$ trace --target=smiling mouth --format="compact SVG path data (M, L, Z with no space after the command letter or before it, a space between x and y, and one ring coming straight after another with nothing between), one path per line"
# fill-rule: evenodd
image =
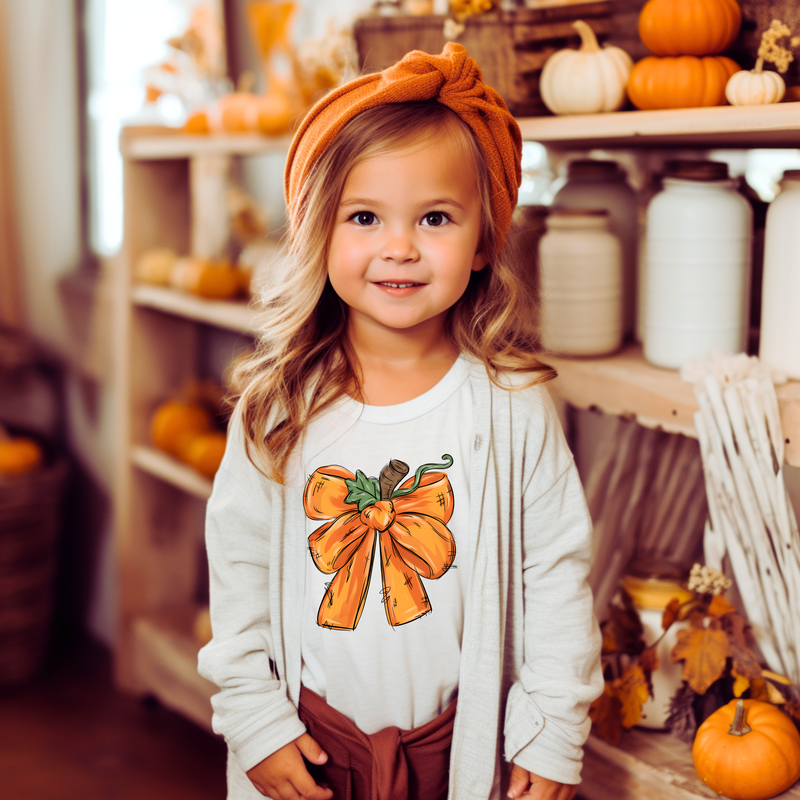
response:
M411 288L424 285L420 283L415 283L409 282L401 283L389 282L385 281L383 282L378 282L378 285L385 286L392 288Z

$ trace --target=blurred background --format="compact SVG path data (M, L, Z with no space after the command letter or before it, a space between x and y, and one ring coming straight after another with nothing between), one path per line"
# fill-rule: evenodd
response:
M487 71L506 80L509 104L518 117L551 116L537 89L542 66L554 52L581 42L570 23L588 18L602 42L623 48L635 60L647 54L636 25L644 0L608 2L474 2L338 0L0 0L0 765L4 797L11 799L224 798L224 745L210 731L209 685L195 673L196 651L209 638L202 512L225 444L226 397L231 361L251 347L258 324L257 292L280 273L285 212L281 171L292 132L313 100L362 71L386 66L408 49L432 47L478 30L479 14L530 13L524 77L504 74L502 43ZM598 544L598 563L607 567L620 550L612 581L594 578L607 604L628 562L645 553L688 567L703 555L703 526L708 515L698 443L673 432L647 431L630 421L561 403L561 411L600 531L615 530ZM594 179L627 186L629 245L638 260L648 205L674 159L722 162L753 212L753 268L748 273L748 351L757 354L765 216L785 172L800 169L800 149L783 140L770 146L676 144L550 147L530 136L524 146L518 241L535 284L538 247L551 206L569 203L566 191L601 163ZM731 53L745 69L752 68L761 31L778 12L792 25L793 3L741 3L746 21ZM629 284L629 319L610 351L636 345L634 283ZM795 508L800 506L798 469L787 464L783 473ZM692 475L689 490L681 492L680 477ZM798 81L793 63L786 82Z

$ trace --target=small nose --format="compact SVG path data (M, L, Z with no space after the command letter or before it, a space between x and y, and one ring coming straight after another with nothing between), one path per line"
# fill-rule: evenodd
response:
M394 231L388 233L386 238L382 246L380 255L382 260L398 263L407 263L415 261L419 258L419 253L416 247L413 237L409 232L403 231Z

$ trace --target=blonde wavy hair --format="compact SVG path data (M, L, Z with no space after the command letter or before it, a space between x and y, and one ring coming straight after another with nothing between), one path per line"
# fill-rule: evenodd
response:
M474 164L482 210L480 249L488 259L488 267L471 274L469 285L458 302L450 308L446 318L446 331L457 350L473 355L485 364L490 379L498 385L501 372L530 373L520 388L547 381L557 373L538 359L538 338L534 324L535 300L521 274L520 258L514 257L513 244L498 248L498 236L491 216L490 175L483 154L467 125L448 108L434 101L380 105L352 118L314 166L289 211L288 267L279 284L266 289L261 299L264 311L254 351L234 367L232 393L242 416L249 458L253 458L251 446L272 478L282 483L287 462L309 421L345 394L362 401L358 365L347 338L347 308L327 281L327 260L330 235L344 187L351 170L363 160L416 144L424 145L430 142L462 148Z

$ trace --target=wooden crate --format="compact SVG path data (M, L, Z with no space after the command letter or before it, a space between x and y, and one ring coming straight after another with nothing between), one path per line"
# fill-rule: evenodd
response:
M523 8L510 12L495 11L467 19L465 31L456 39L480 65L485 81L499 92L515 116L535 116L549 114L539 95L539 77L545 62L552 53L567 46L577 47L580 39L571 24L578 19L586 20L601 39L612 31L612 2L608 0L582 0L566 3L562 0L546 0L535 8ZM409 51L420 50L430 53L440 53L445 44L444 25L446 16L369 16L360 18L355 25L355 36L361 69L368 72L383 69L397 62Z

